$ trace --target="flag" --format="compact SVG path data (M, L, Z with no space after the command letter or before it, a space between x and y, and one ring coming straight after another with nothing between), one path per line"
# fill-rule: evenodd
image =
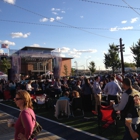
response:
M1 48L8 48L8 44L1 44Z

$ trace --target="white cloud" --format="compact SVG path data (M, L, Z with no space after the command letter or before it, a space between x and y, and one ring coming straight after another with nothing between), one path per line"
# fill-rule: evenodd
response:
M130 26L126 27L118 28L121 30L132 30L133 28L133 26Z
M4 53L5 52L1 49L0 48L0 53Z
M54 18L50 18L50 22L54 22L55 19Z
M55 15L58 15L58 13L56 12L51 12Z
M38 44L32 44L34 45L30 45L30 47L40 47L40 45Z
M61 11L61 13L67 13L65 11Z
M81 53L96 53L98 51L96 49L92 49L84 50L79 50L73 49L74 52Z
M53 51L54 52L67 53L69 52L70 48L66 47L61 47L63 48L58 48Z
M112 31L118 31L118 27L113 27L115 28L110 28L110 31L114 32Z
M55 8L52 8L51 11L55 11Z
M133 28L133 26L127 26L129 27L124 27L120 28L118 27L110 28L111 33L112 32L114 31L125 30L132 30Z
M63 54L58 55L61 57L67 57Z
M131 23L133 23L137 22L139 18L137 16L136 18L132 18L131 21Z
M5 41L0 40L0 44L7 44L13 46L16 44L13 42L7 41L9 40L3 40Z
M49 20L47 18L44 18L40 19L40 22L47 22Z
M127 23L127 20L125 20L120 23L124 24Z
M57 20L62 20L64 18L62 17L57 16L56 19Z
M71 48L63 47L61 49L60 47L60 52L65 53L67 53L70 49Z
M10 4L15 4L16 0L4 0L4 2L6 2Z
M11 37L14 38L26 38L32 33L28 33L24 34L21 32L17 32L15 33L11 33Z
M70 48L66 47L61 47L63 48L58 48L53 51L54 52L59 52L61 55L61 52L63 56L63 53L69 55L70 57L79 58L82 54L83 53L94 53L98 51L94 49L84 50L78 50L74 49L70 50Z
M70 56L76 58L80 58L80 57L82 53L80 53L75 51L71 51L67 54Z
M84 18L84 16L80 16L80 18Z
M62 9L52 8L51 11L60 11Z

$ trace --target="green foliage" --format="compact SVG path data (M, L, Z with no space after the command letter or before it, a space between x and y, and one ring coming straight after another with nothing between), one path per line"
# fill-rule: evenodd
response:
M68 70L67 65L64 65L64 70L63 74L66 76L68 76Z
M4 58L5 59L1 60L1 64L0 69L1 71L7 74L8 73L8 69L12 68L11 67L10 61Z
M71 76L74 76L75 72L75 69L73 68L71 68Z
M133 44L130 48L131 51L134 56L133 57L136 64L135 65L137 68L140 67L140 38L137 42L137 44L134 44L133 42Z
M108 53L105 53L104 56L105 57L104 62L106 69L111 68L113 71L114 74L115 69L119 68L121 64L120 61L119 56L119 52L118 54L119 50L118 48L114 43L111 45L109 45L110 49L109 48Z
M135 63L130 63L124 62L124 67L132 67L130 68L135 67Z
M88 67L92 75L93 75L96 70L94 61L92 61L89 63L89 67Z

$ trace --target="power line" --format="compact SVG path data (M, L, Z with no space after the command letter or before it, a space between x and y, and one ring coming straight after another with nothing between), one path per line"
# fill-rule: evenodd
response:
M106 3L99 2L88 0L80 0L80 1L92 3L97 4L109 6L119 7L122 8L126 8L130 9L130 7L126 6L118 5ZM136 8L132 7L134 9L140 10L140 8Z
M72 28L85 29L98 30L103 30L101 31L105 30L103 31L108 31L111 29L109 28L97 28L93 27L95 28L91 27L92 28L86 27L75 27L65 26L59 25L45 24L37 23L22 21L18 21L12 20L0 19L1 22L9 22L23 24L37 25L42 26L50 26L54 27L67 28ZM121 30L121 29L118 31L140 31L140 29L135 29Z
M125 4L129 6L129 8L130 8L136 13L140 16L140 13L139 13L132 7L124 0L122 0Z
M94 35L106 38L115 40L119 40L118 39L106 36L95 33L82 29L81 29L69 24L61 22L62 21L53 20L56 22L70 27L83 31ZM17 7L18 8L31 13L37 15L41 17L50 19L50 18L42 15L33 11L26 9L15 4L13 6ZM1 1L3 2L3 0L0 0Z

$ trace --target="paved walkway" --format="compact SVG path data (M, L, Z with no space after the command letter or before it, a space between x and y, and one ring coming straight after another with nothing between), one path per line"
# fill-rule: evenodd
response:
M8 114L3 112L0 110L0 140L14 140L14 128L9 128L7 125L7 119L13 118L12 117L12 116ZM66 140L62 138L51 133L44 130L39 134L39 137L38 135L37 140Z

